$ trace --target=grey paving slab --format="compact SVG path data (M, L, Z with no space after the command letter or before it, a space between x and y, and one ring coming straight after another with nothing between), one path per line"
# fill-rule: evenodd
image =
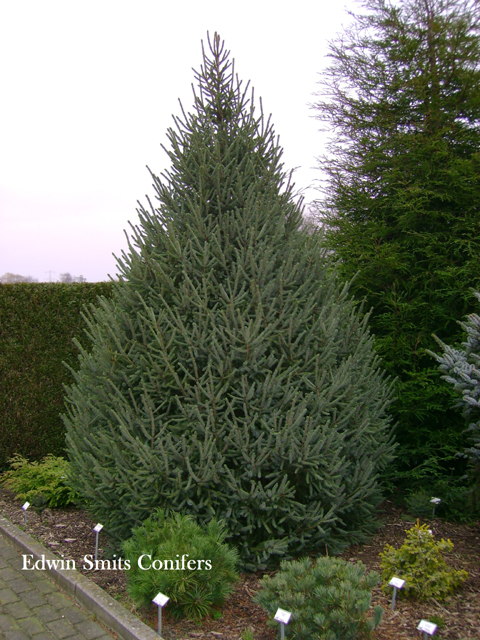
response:
M22 599L25 604L31 609L42 606L44 603L44 599L42 595L34 589L29 591L22 594Z
M42 606L37 606L35 609L36 616L44 623L50 622L59 618L61 614L57 610L44 600L43 601ZM79 608L79 615L80 621L83 620L83 613Z
M65 640L74 636L82 640L90 640L106 636L110 640L115 636L107 635L104 628L92 621L91 614L80 608L74 601L59 590L43 572L35 570L38 577L34 580L28 580L24 576L27 572L22 571L23 556L0 534L0 556L4 561L0 567L0 583L8 586L0 590L0 638L7 640ZM82 625L85 629L87 634L82 634Z
M8 615L0 613L0 633L16 629L20 629L19 625Z
M22 552L40 557L44 553L46 558L51 553L4 518L0 517L0 640L113 640L162 640L158 635L122 607L100 588L85 577L74 571L60 571L24 570ZM103 621L102 627L95 619Z
M2 608L6 614L11 616L14 620L18 621L24 618L29 618L31 609L21 600L5 605Z
M53 633L54 637L60 640L73 636L76 632L74 627L69 622L62 619L58 619L48 623L47 624L48 629ZM103 633L101 629L98 634Z
M33 614L28 617L24 618L17 621L19 627L31 636L37 635L41 633L46 631L45 627Z
M0 606L6 604L19 601L20 599L18 595L11 589L7 587L0 590Z
M22 631L14 630L16 631L7 631L5 634L5 640L30 640L30 637L28 636Z

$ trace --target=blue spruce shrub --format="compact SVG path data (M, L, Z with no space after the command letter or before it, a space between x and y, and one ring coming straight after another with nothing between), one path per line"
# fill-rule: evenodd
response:
M471 472L470 477L472 482L471 497L471 503L476 511L480 511L480 316L474 313L469 315L466 322L459 322L460 326L464 329L467 335L467 341L462 343L463 349L456 349L445 344L435 336L434 337L444 351L443 357L428 351L440 364L440 370L444 372L443 379L454 386L455 390L461 395L456 405L463 409L463 414L469 423L466 431L470 437L471 446L466 448L463 455L469 460ZM475 297L480 301L480 292L474 292Z

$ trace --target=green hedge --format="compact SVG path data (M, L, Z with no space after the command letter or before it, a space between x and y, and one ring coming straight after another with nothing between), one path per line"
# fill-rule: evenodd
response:
M81 315L83 305L96 302L99 295L110 297L112 293L112 282L92 283L21 283L0 285L0 470L6 468L8 459L18 453L32 460L38 460L50 453L60 455L64 453L64 439L65 429L59 414L64 411L64 394L63 383L70 384L74 381L69 371L62 364L63 360L76 369L78 351L71 341L76 336L82 345L88 347L89 341L84 331L85 324Z

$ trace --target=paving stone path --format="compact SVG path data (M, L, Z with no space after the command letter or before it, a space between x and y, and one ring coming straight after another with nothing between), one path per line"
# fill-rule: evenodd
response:
M109 634L93 620L91 616L60 590L46 575L42 570L22 571L23 561L22 555L0 533L0 640L112 640L113 636Z

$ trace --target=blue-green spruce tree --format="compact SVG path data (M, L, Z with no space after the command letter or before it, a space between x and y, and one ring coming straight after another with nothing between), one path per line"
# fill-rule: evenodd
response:
M127 253L118 262L120 276L112 302L104 299L85 314L92 350L81 350L75 382L67 391L67 439L75 486L109 533L122 540L157 507L190 513L204 524L214 516L224 520L247 568L265 566L274 554L288 555L314 550L336 549L362 538L374 528L374 512L382 497L377 477L393 457L390 420L385 413L393 392L381 369L366 325L344 285L339 284L318 234L302 232L302 208L296 201L281 162L281 152L269 121L255 115L253 101L241 87L225 47L216 34L197 74L193 112L174 119L177 129L168 129L170 170L159 178L152 173L158 203L138 210L140 220Z
M440 370L445 374L441 377L453 386L456 391L461 395L457 402L457 406L462 408L464 416L469 424L466 431L469 435L470 445L462 455L469 461L469 474L472 486L472 503L480 510L480 315L473 313L468 316L467 322L458 322L467 335L467 341L462 343L463 349L456 349L446 344L434 335L436 340L443 349L443 355L438 355L430 351L427 352L440 363ZM475 297L480 301L480 292L474 292Z

